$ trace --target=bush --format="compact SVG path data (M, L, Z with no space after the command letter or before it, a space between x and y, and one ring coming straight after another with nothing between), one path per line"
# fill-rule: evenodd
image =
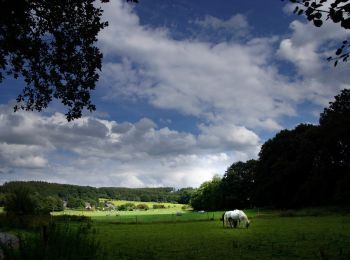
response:
M5 210L8 214L13 215L23 216L28 215L48 215L52 211L63 211L63 202L60 198L53 196L43 197L38 193L33 191L28 187L24 185L17 185L19 186L12 187L5 196L2 197L3 202Z
M130 211L134 210L136 206L135 205L134 203L126 203L124 204L123 204L117 207L119 208L116 208L120 211Z
M65 222L72 222L70 221L79 222L90 223L92 222L91 218L83 215L77 216L79 215L59 215L55 216L52 216L52 218L54 221Z
M35 213L35 208L37 207L36 202L33 198L29 189L23 187L19 187L19 188L12 191L10 192L12 193L7 194L5 201L4 208L7 213L12 213L20 215L31 214Z
M67 202L67 207L70 208L84 208L85 206L85 202L81 199L73 197L70 197Z
M41 231L34 234L29 234L20 236L20 242L18 252L14 252L9 250L5 252L5 259L106 259L106 254L101 245L96 239L94 235L97 232L87 224L82 224L79 226L71 226L67 223L63 224L52 223L44 227Z
M153 209L165 209L165 205L161 204L153 204Z
M138 204L136 207L137 209L142 210L148 210L149 208L147 204Z

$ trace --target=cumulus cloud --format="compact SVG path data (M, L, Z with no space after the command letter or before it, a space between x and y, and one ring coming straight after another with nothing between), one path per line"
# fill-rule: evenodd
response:
M0 106L0 163L1 181L17 179L26 180L31 179L99 186L127 186L131 187L152 186L197 186L217 174L223 173L229 165L236 161L256 158L262 141L257 133L263 131L275 132L283 127L283 118L298 115L300 103L310 102L324 106L341 88L348 87L349 76L345 68L341 66L335 70L321 60L329 54L325 46L348 35L330 24L319 29L295 20L290 26L291 34L285 37L253 38L249 33L250 27L245 16L236 14L226 21L210 16L195 20L195 24L207 30L237 30L243 38L234 37L227 40L212 40L200 37L178 40L173 39L167 29L140 25L138 17L129 5L124 5L121 0L116 0L104 5L106 18L110 25L99 35L99 43L105 57L99 92L105 99L116 100L122 97L134 101L143 100L158 109L170 109L178 113L196 118L198 123L198 134L158 126L154 121L146 117L134 122L120 122L88 116L68 123L62 113L48 115L26 112L13 113L10 105ZM296 76L291 73L281 74L276 57L291 63L296 69Z
M124 57L117 62L107 58L101 78L104 86L109 86L105 90L112 93L116 96L145 99L156 108L175 110L186 115L191 115L211 123L227 121L236 125L243 125L251 128L256 127L273 130L280 129L279 118L286 115L295 116L295 100L299 97L294 85L288 82L288 78L279 74L271 59L278 38L253 38L241 43L233 41L216 43L195 39L173 40L164 28L160 29L141 26L137 16L131 9L127 8L119 1L112 1L105 11L105 19L110 21L110 26L102 32L99 38L101 46L107 57ZM237 15L226 21L219 21L210 16L198 22L204 26L215 27L231 27L248 28L245 16ZM113 95L108 94L106 97L113 99Z
M350 32L331 22L326 22L321 28L317 28L311 23L298 21L294 21L289 25L292 32L290 36L281 40L277 53L279 57L293 64L297 72L299 89L300 100L304 99L323 106L327 106L331 97L339 93L341 89L350 87L349 83L350 77L347 66L341 63L334 69L333 63L329 63L325 60L330 56L334 56L334 51L343 40L350 36Z
M134 123L103 120L91 117L85 117L71 122L67 122L64 115L59 113L47 116L29 112L12 113L10 105L2 105L0 109L0 129L5 131L0 131L0 160L2 176L2 181L17 179L36 179L99 186L109 185L134 187L149 186L197 186L215 174L222 173L234 160L245 159L255 156L259 145L259 139L254 133L243 127L228 126L226 135L223 127L202 125L199 135L172 130L167 127L160 128L151 119L143 118Z

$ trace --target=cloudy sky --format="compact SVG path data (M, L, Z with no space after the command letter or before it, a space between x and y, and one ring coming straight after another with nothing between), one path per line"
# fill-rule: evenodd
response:
M331 54L330 49L346 38L349 33L332 24L317 28L291 13L292 6L278 0L257 1L163 0L141 0L137 6L123 3L119 0L112 0L110 4L103 4L105 20L109 21L109 27L100 33L98 44L104 54L104 60L99 83L92 99L97 106L97 112L85 113L84 118L68 123L64 117L65 109L55 102L43 113L13 112L14 101L23 86L21 81L7 80L0 85L0 183L15 180L43 180L53 182L98 186L153 187L157 186L186 187L191 186L196 187L216 174L222 175L229 166L236 161L256 158L262 144L283 128L292 128L300 123L317 123L319 114L332 98L344 88L349 88L350 77L348 65L341 64L335 69L325 59Z

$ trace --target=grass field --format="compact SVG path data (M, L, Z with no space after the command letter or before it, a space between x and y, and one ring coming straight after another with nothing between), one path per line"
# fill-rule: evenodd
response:
M92 220L101 222L118 222L122 223L145 222L163 222L176 221L182 219L186 219L186 217L180 218L183 215L190 217L192 217L186 213L190 211L183 209L183 204L166 203L148 202L130 201L118 200L108 201L112 202L115 206L118 206L127 203L134 203L135 205L142 204L146 204L149 208L149 210L138 210L128 211L106 210L105 211L99 210L67 210L60 212L56 212L50 213L55 216L60 215L71 215L86 216L91 218ZM166 208L156 209L152 208L154 204L162 204ZM209 218L208 214L204 214L199 216L203 219L207 219Z
M250 229L240 228L235 229L224 228L219 220L222 212L201 212L184 211L180 214L176 214L180 208L172 207L167 207L163 209L140 211L121 212L111 211L67 211L63 214L87 215L92 218L92 226L97 232L93 234L101 243L109 256L102 259L335 259L346 260L350 259L350 215L348 211L334 209L314 208L295 211L291 210L286 211L260 210L245 210L251 221Z
M240 228L236 229L224 228L219 220L209 221L140 224L114 224L106 222L96 221L94 225L98 231L97 235L110 254L110 259L350 259L350 215L341 216L337 214L329 216L308 216L282 217L271 213L253 217L250 229Z
M106 201L106 200L110 202L116 206L119 206L126 203L134 203L135 205L140 204L146 204L151 210L153 205L163 205L166 207L164 208L173 209L181 210L181 208L185 205L183 204L172 203L162 202L146 202L134 201L118 200L114 200L100 199L100 201Z

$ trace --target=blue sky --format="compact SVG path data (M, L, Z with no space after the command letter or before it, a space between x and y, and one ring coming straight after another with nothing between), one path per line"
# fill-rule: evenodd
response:
M319 28L314 27L301 18L290 13L293 8L289 3L276 0L262 1L231 1L142 0L138 5L123 4L121 0L115 0L103 5L105 20L109 20L109 27L100 33L98 44L104 54L104 59L99 83L92 96L98 110L94 113L85 113L83 118L69 123L64 119L65 108L55 101L44 113L18 112L13 114L12 107L23 83L19 81L6 80L0 87L0 182L15 180L38 180L96 186L154 187L159 186L185 187L190 186L196 187L216 174L222 175L233 162L256 158L262 144L283 128L292 128L300 123L317 123L319 114L332 98L349 85L348 65L341 64L336 69L324 60L332 53L328 50L350 34L331 23Z

